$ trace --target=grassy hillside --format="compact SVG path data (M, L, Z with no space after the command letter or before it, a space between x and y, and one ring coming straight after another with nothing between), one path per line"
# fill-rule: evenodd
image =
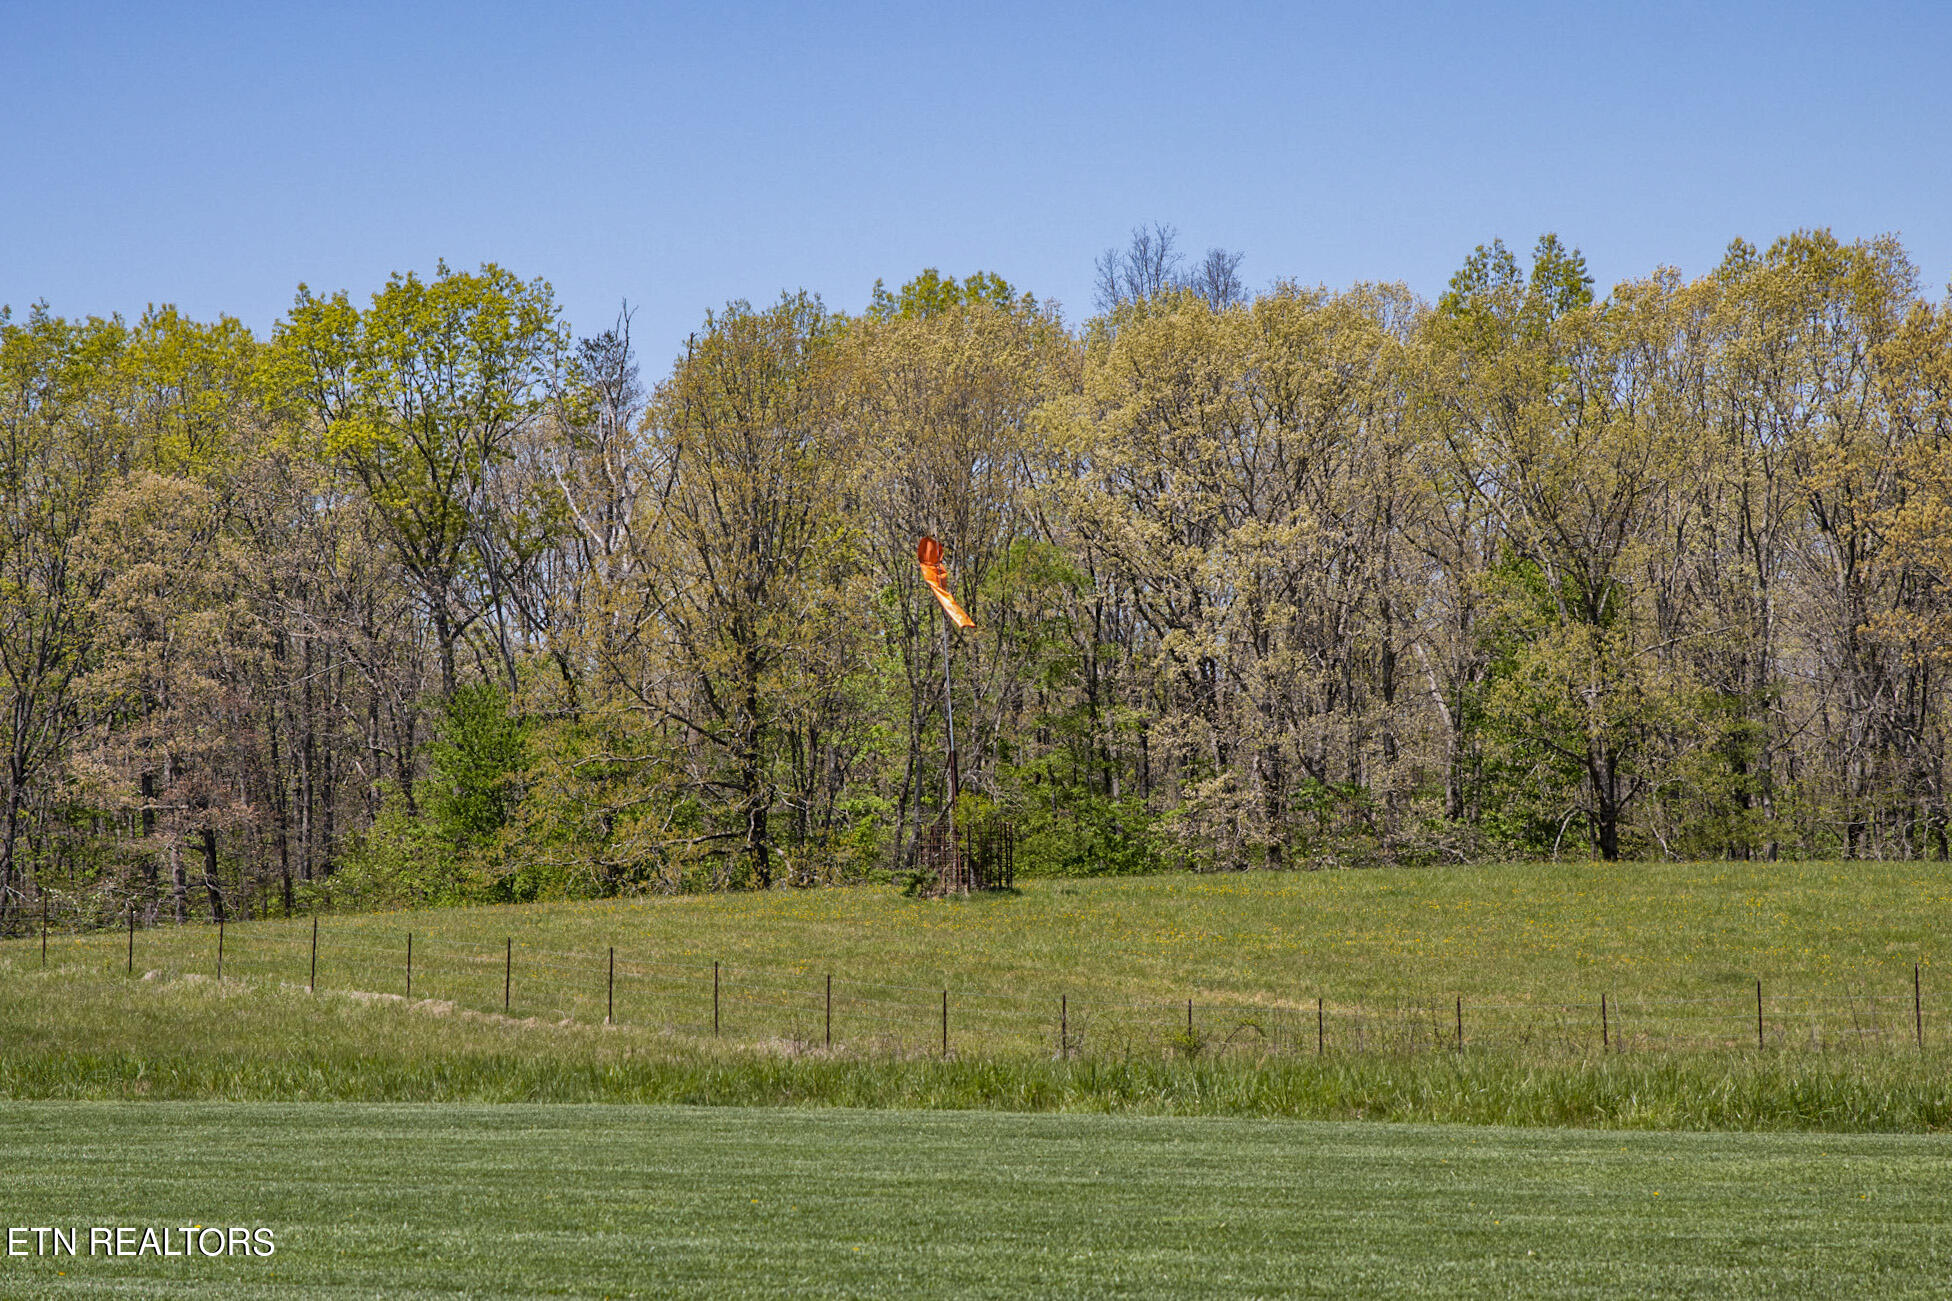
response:
M1752 1029L1754 980L1806 1025L1812 1000L1833 1000L1823 1019L1865 1029L1878 1013L1909 1022L1914 960L1932 977L1952 896L1952 869L1940 863L1525 865L1429 870L1159 877L1029 883L1020 894L931 903L878 887L327 917L320 927L320 988L404 993L406 934L415 935L414 994L496 1011L503 1005L504 940L514 941L511 1011L551 1019L602 1020L608 947L618 949L620 1020L709 1031L712 963L721 965L722 1028L747 1036L786 1027L788 1009L824 1011L824 978L831 973L844 991L843 1018L913 1015L927 1029L941 989L951 990L958 1024L1003 1040L1014 1036L1000 1014L994 1027L978 1026L988 1002L1054 1028L1061 994L1087 1016L1101 1009L1145 1004L1163 1018L1172 1006L1256 1007L1311 1016L1317 996L1336 1007L1449 1006L1459 994L1488 1027L1500 1007L1589 1009L1595 1048L1601 992L1626 1005L1632 1035L1637 1003L1679 1035L1684 1012L1654 1012L1676 1000L1697 1000L1703 1018L1720 1014L1731 1040ZM308 984L310 920L229 926L225 938L226 975L247 980ZM215 973L215 930L165 927L136 934L135 972ZM76 974L119 975L127 963L125 935L54 938L49 962ZM0 945L0 961L17 970L39 965L37 940Z
M322 1107L30 1103L0 1111L0 1143L11 1156L0 1211L7 1225L268 1226L278 1249L269 1259L0 1259L0 1293L27 1294L282 1296L328 1290L365 1295L782 1296L1516 1296L1941 1295L1952 1260L1952 1145L1940 1138L1556 1133L1181 1119L573 1107Z
M1570 1124L1928 1129L1952 1121L1944 1064L1952 1052L1952 988L1940 988L1938 923L1952 894L1952 871L1939 864L1579 865L1031 883L1021 894L928 903L876 888L321 918L317 994L309 994L311 921L258 922L225 928L223 983L214 981L217 934L204 926L138 931L132 981L125 933L52 937L44 971L37 939L0 945L0 1095L777 1102L1154 1110ZM1915 1045L1913 962L1920 963L1926 1052ZM615 1025L604 1026L611 946L616 947ZM404 997L407 933L414 934L414 998ZM1764 982L1763 1045L1758 1049L1755 980ZM944 990L952 1062L940 1064ZM1466 1051L1455 1051L1460 999Z

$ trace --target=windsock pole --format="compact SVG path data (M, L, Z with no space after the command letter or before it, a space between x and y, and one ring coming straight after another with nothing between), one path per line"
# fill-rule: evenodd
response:
M924 581L933 593L946 619L943 630L945 720L947 729L948 747L946 778L946 799L952 833L955 804L959 793L959 779L954 730L950 623L962 628L973 628L977 626L947 588L942 546L932 535L924 535L917 543L917 559Z
M954 829L954 812L959 793L958 761L954 727L952 682L950 668L951 640L946 616L942 631L944 660L945 713L947 732L946 787L951 833Z

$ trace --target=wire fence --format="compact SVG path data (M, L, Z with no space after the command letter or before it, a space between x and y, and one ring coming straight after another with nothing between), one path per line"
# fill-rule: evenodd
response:
M485 945L408 932L382 933L373 920L144 927L131 910L122 935L104 934L95 918L61 918L49 911L38 939L40 965L136 978L194 976L406 1001L518 1022L626 1025L684 1037L812 1051L897 1055L1048 1054L1054 1057L1287 1057L1338 1053L1387 1054L1490 1048L1541 1054L1641 1053L1721 1050L1834 1052L1925 1048L1936 1041L1922 971L1914 964L1906 985L1811 992L1772 988L1760 978L1736 993L1660 998L1604 989L1578 998L1498 998L1430 989L1348 998L1298 979L1292 991L1245 998L1119 999L1100 990L1051 987L1004 990L861 979L804 964L770 967L666 956L630 944L586 950L550 948L510 936ZM7 944L17 964L35 962L32 939Z

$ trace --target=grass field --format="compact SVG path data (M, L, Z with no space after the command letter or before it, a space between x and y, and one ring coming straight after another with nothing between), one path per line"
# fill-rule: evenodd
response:
M0 1258L0 1295L111 1295L271 1297L296 1294L666 1296L1295 1296L1942 1295L1952 1271L1952 1140L1914 1137L1613 1134L1167 1118L669 1108L24 1103L0 1111L9 1174L0 1184L0 1226L270 1226L278 1249L268 1260Z
M1244 1043L1314 1047L1316 998L1334 1012L1341 1047L1417 1046L1453 1037L1455 999L1465 1000L1469 1037L1600 1048L1599 998L1606 993L1626 1044L1736 1046L1754 1042L1754 981L1763 981L1770 1043L1822 1046L1910 1039L1914 962L1934 995L1952 884L1947 864L1580 864L1032 882L1019 893L930 903L877 887L329 917L322 921L318 980L321 988L403 993L406 934L415 936L414 994L496 1012L504 1001L504 942L512 942L511 1012L547 1020L602 1021L609 947L617 948L619 1020L710 1034L713 963L720 963L723 1031L738 1038L824 1039L824 979L835 978L843 1043L925 1049L939 1038L939 993L950 991L956 1045L967 1051L1056 1047L1062 996L1098 1051L1182 1032L1186 999L1217 1014L1196 1024L1196 1035L1218 1039L1255 1017ZM226 936L226 974L254 982L308 983L310 921L232 925ZM213 974L217 939L210 927L163 927L136 935L135 971ZM72 974L118 975L127 966L126 937L116 933L53 938L49 961ZM0 970L37 967L38 940L0 944ZM1946 990L1945 1031L1952 1043L1952 989Z
M788 1104L1247 1115L1606 1127L1927 1132L1952 1127L1952 998L1941 1001L1934 960L1952 873L1940 865L1726 865L1523 867L1034 883L1018 895L928 904L880 888L323 918L317 995L308 993L310 921L257 922L226 928L225 981L214 981L215 933L203 926L139 931L132 981L125 933L52 937L45 971L37 938L0 944L0 1097ZM607 948L618 947L617 1025L604 1026ZM1912 962L1923 965L1925 1052L1914 1044ZM940 1061L942 989L951 989L951 1060ZM402 997L407 931L415 934L415 999ZM1757 1049L1753 979L1765 980L1765 1045ZM712 961L721 962L721 1035L712 1035ZM835 974L834 1045L825 1041L825 974ZM1611 991L1610 1043L1602 1050L1597 992ZM1456 998L1465 1000L1467 1049L1454 1051ZM507 939L513 941L508 1015L501 1012ZM1073 1054L1057 1054L1061 1017Z
M210 927L164 927L127 933L53 936L0 943L0 1227L266 1225L278 1234L272 1259L0 1259L0 1295L859 1295L1070 1296L1941 1294L1951 1273L1952 992L1938 986L1952 870L1940 865L1587 865L1039 882L1014 895L930 903L876 888L320 918L317 992L311 992L311 919L227 926L221 981ZM616 1024L604 1024L611 947L617 949ZM414 935L414 993L404 992L407 933ZM1926 1043L1915 1041L1914 962ZM945 990L952 1051L940 1052Z

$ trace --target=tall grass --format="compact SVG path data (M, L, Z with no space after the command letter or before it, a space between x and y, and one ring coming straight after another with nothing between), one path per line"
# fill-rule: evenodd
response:
M119 982L15 971L0 983L0 1098L671 1103L1219 1115L1657 1129L1725 1129L1926 1132L1952 1125L1952 1060L1943 1051L1887 1050L1574 1054L1477 1048L1281 1056L1191 1058L1108 1054L1064 1061L1053 1054L973 1054L940 1060L917 1054L714 1041L652 1028L549 1023L469 1012L438 1003L189 978Z

